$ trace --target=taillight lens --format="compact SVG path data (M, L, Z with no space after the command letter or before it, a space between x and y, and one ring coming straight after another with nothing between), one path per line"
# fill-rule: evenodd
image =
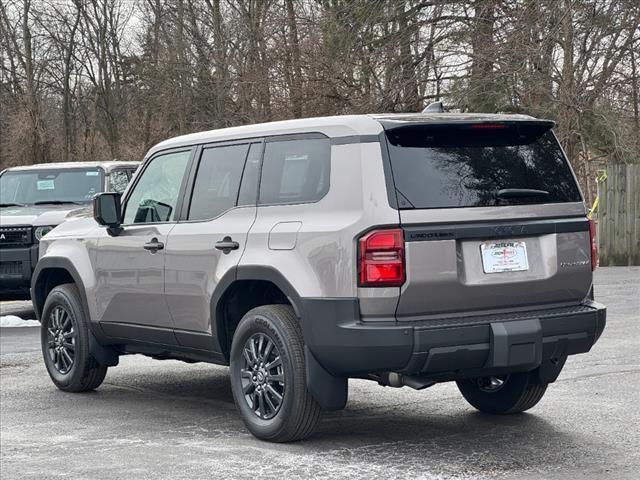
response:
M591 264L592 272L598 265L597 241L596 238L596 225L594 219L589 219L589 228L591 248Z
M366 287L380 287L401 286L405 280L404 241L403 232L400 228L376 230L369 232L359 239L359 286Z

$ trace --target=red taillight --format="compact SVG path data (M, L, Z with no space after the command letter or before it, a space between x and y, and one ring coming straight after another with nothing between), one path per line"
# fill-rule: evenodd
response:
M404 248L403 230L397 229L382 229L369 232L359 239L359 286L366 287L387 286L401 286L405 279Z
M591 250L591 267L593 271L598 265L597 240L596 239L596 225L594 219L589 219L589 227Z

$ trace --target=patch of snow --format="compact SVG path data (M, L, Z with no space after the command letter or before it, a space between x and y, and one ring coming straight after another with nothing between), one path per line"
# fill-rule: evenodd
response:
M5 327L35 327L40 326L40 322L36 320L24 320L18 316L10 315L5 316L0 316L0 327L4 328Z

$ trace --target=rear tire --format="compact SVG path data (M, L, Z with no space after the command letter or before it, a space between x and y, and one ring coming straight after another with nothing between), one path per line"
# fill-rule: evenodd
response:
M90 332L78 290L75 284L65 284L56 287L50 292L46 299L41 318L41 344L44 362L50 377L58 389L68 392L85 392L97 388L103 381L107 372L107 367L99 365L90 353Z
M298 319L289 305L269 305L255 308L248 312L240 322L233 336L230 359L231 384L235 403L248 430L259 439L274 442L288 442L300 440L312 435L316 428L320 414L320 407L307 389L303 338Z
M467 402L481 412L496 414L511 414L525 411L536 405L545 394L548 384L533 383L529 372L523 372L500 377L484 377L457 381L458 388ZM493 387L490 379L493 379Z

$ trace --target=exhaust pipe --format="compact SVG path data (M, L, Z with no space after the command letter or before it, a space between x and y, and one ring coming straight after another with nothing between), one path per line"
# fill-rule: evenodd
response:
M401 374L394 372L389 372L380 375L378 379L378 383L383 386L388 386L396 388L407 386L416 390L422 390L435 384L436 382L419 375L411 376Z

